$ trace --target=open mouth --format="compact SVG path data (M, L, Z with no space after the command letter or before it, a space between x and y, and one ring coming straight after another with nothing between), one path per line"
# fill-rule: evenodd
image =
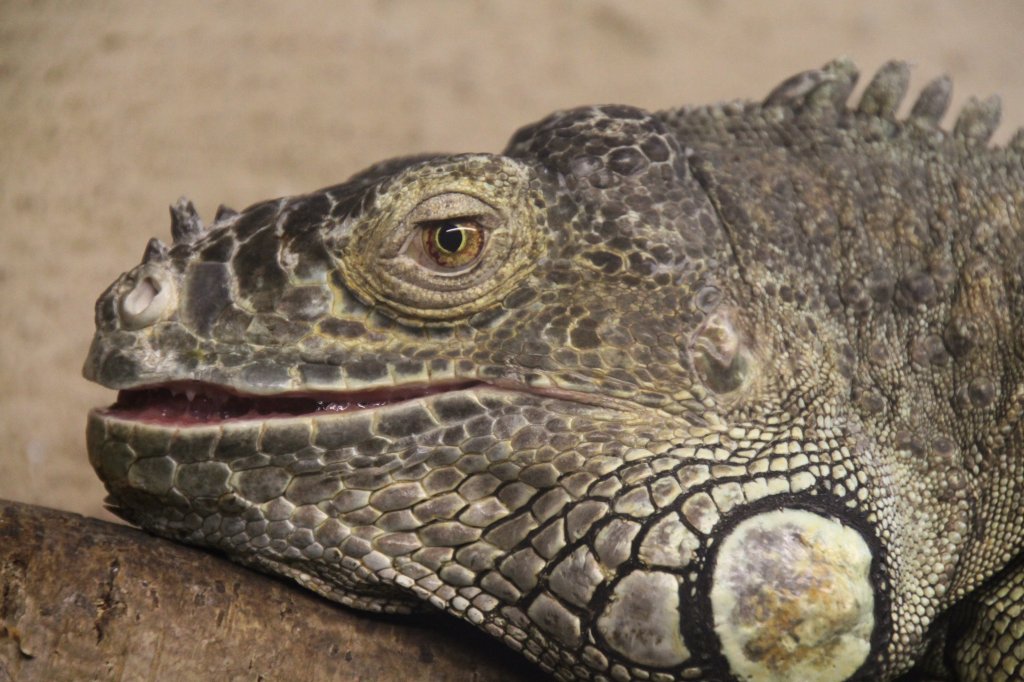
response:
M321 414L350 412L371 409L408 401L435 394L465 389L475 386L480 382L468 382L388 388L364 391L287 394L268 396L248 395L230 391L222 387L196 382L183 382L119 391L117 401L104 413L121 419L179 426L200 425L232 420L259 420Z

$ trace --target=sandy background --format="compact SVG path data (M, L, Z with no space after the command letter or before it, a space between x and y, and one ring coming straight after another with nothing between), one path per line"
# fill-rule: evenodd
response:
M15 2L0 0L0 444L0 496L106 517L102 489L87 462L82 438L88 407L112 401L112 394L79 378L91 334L93 300L118 274L136 264L150 235L169 240L168 203L186 193L208 218L220 202L240 208L261 199L330 185L383 157L424 151L498 151L516 128L560 107L618 101L653 109L742 97L760 98L782 78L843 53L856 58L865 77L891 56L915 62L915 85L945 71L955 78L957 104L970 94L1002 93L1004 100L1003 140L1024 121L1024 2L821 2L789 0L770 2L432 2Z

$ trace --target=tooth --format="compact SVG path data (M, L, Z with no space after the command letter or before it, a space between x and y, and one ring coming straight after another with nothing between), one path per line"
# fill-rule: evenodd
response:
M186 389L185 394L189 402L193 401L197 393L196 389Z

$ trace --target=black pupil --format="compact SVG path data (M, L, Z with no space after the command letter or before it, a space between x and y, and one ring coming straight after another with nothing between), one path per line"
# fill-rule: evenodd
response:
M448 253L454 253L460 250L464 246L465 237L459 225L455 223L447 223L439 227L436 237L436 243L442 250Z

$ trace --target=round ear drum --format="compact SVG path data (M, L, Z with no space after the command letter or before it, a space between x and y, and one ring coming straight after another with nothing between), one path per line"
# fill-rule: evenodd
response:
M714 628L731 671L741 679L760 680L807 679L835 682L848 679L870 658L875 623L875 589L871 577L873 554L862 532L828 516L800 509L784 508L757 513L735 525L718 547L711 579L710 599Z

